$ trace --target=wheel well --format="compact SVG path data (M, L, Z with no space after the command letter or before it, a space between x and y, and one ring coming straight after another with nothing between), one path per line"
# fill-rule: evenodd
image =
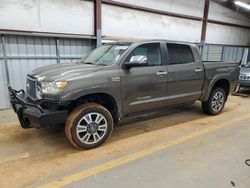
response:
M118 106L115 100L111 95L103 93L97 93L93 94L89 94L81 97L71 103L68 107L70 111L71 111L78 106L82 104L90 102L94 102L99 104L103 106L108 109L112 116L115 124L119 123L118 122Z
M228 96L230 90L230 86L229 81L225 79L220 79L222 80L219 80L214 84L213 89L217 87L219 87L223 88L226 93L226 96Z

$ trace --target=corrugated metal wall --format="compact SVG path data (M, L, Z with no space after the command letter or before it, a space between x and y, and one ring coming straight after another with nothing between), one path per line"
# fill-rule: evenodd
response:
M9 105L8 100L7 83L6 66L5 68L4 58L3 47L2 38L0 38L0 109L8 106Z
M95 45L94 45L92 40L84 40L66 39L61 39L60 38L59 43L60 63L69 62L69 61L71 62L81 58L87 54Z
M202 57L203 61L216 61L233 62L237 62L241 60L243 56L244 50L246 48L234 46L216 45L210 45L206 44L203 48L202 53Z
M94 42L90 39L67 39L63 38L43 37L23 36L9 35L7 36L3 36L6 54L8 70L9 80L10 84L13 88L18 89L25 88L26 76L29 72L39 67L52 64L68 62L76 61L84 56L94 47ZM9 107L8 99L6 70L4 60L3 49L3 45L1 42L0 47L0 87L1 91L0 96L0 109Z
M244 49L246 48L240 47L225 47L223 50L223 55L222 60L225 61L235 61L239 62L238 61L242 60L242 59L244 53Z
M9 106L8 100L7 83L6 73L3 59L0 59L0 109L3 108L5 108Z
M209 45L205 45L203 48L202 53L202 57L203 61L221 61L222 57L223 46Z

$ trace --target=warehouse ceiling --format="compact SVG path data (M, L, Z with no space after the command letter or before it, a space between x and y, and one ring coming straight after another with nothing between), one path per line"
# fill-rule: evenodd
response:
M234 2L236 1L233 0L213 0L213 1L218 3L225 7L226 7L236 12L244 15L249 18L250 18L250 10L239 6L236 6ZM242 2L246 3L250 5L250 0L239 0Z

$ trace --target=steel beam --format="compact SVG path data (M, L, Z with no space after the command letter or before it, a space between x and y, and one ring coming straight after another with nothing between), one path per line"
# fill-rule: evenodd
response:
M209 10L210 0L205 0L204 10L203 15L203 21L202 25L201 38L201 44L203 45L205 43L206 37L207 26L208 20L208 16Z
M56 50L56 52L57 64L61 63L60 62L60 47L59 49L60 45L59 40L58 38L55 38Z
M96 43L96 47L97 47L101 46L102 42L102 22L101 24L102 17L102 13L101 8L102 10L101 3L102 5L102 0L95 0L94 3L94 14L95 18L94 16L95 27L94 30L95 28Z
M6 57L0 57L0 59L6 59L4 58L9 59L58 59L58 57L56 56L8 56ZM60 56L60 59L58 60L63 59L80 59L83 57L81 56L78 57L74 56Z
M216 20L208 19L208 23L213 23L214 24L227 26L236 27L247 29L250 29L250 26L238 24L226 22Z
M3 53L4 67L5 69L7 82L8 86L10 83L10 79L8 65L7 51L6 50L5 38L2 34L1 36L1 38Z
M71 38L88 39L97 39L95 38L97 37L88 35L80 34L64 33L46 32L35 31L19 30L12 30L0 29L0 34L15 35L33 36L45 37L49 37L66 38Z

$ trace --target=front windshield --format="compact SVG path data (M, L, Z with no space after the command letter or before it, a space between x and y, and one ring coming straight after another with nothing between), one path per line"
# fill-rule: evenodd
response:
M121 44L117 45L117 44L115 45L104 45L94 50L88 55L81 60L81 63L91 64L104 65L111 65L116 62L116 61L125 51L129 46L128 44L120 45Z

